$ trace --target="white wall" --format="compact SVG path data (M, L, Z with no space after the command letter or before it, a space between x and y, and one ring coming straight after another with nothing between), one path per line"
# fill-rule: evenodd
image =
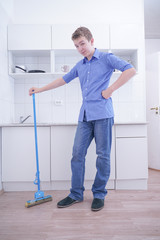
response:
M13 121L14 117L14 83L13 79L8 76L8 66L7 47L7 25L12 22L11 21L11 20L4 8L1 4L2 0L0 3L0 51L0 117L0 123L9 123Z
M144 9L143 0L80 0L38 0L14 0L15 11L14 18L14 22L23 24L27 23L42 24L65 23L91 23L95 22L100 23L116 23L127 23L125 22L134 23L143 23L144 19L144 15L143 13Z
M2 7L4 13L5 11L6 17L9 14L14 24L44 24L67 23L79 23L83 25L86 23L104 23L108 24L117 23L131 23L144 24L144 0L99 0L83 0L79 1L75 0L27 0L0 0ZM28 88L34 85L40 86L46 83L38 80L29 82L22 79L24 81L14 82L15 91L13 92L13 84L12 79L8 80L8 76L5 72L5 78L3 73L2 82L5 92L0 91L0 100L1 110L3 117L0 121L5 123L13 120L13 102L9 99L13 99L13 96L15 92L15 112L16 114L14 121L19 122L20 115L26 116L31 114L32 108L32 103L28 96ZM65 122L72 122L70 118L71 114L65 115L64 112L70 113L70 110L63 109L71 106L59 107L55 108L53 113L53 93L48 93L46 97L45 92L40 101L41 106L38 108L40 118L40 122L60 122L59 119L63 119L66 117L66 120L61 120ZM120 108L119 103L120 96L123 95L123 91L131 92L132 86L130 82L130 85L123 88L113 96L115 104L115 108L116 116L120 116L118 110L120 109L123 116L127 113L127 117L132 121L132 115L136 118L134 120L138 119L142 122L146 117L141 115L143 107L144 109L144 104L139 104L137 109L137 104L133 104L132 108L129 103L122 98L122 103ZM3 34L4 50L6 55L6 32L4 32ZM7 73L7 62L3 58L3 64L6 64L3 68ZM73 122L76 122L78 113L76 106L75 109L76 114ZM64 96L67 90L64 88L58 91L64 92ZM127 110L128 109L130 113L130 118ZM57 115L60 118L56 120ZM31 117L28 121L32 121ZM73 88L77 86L74 84ZM6 27L3 29L6 31ZM3 19L2 22L4 24Z
M8 9L10 14L11 14L12 4L7 5L7 2L1 0L0 3L0 124L3 123L9 123L13 121L14 117L14 83L13 79L9 78L8 73L8 69L7 50L7 25L11 22L7 12L6 13L5 7L9 7ZM2 154L1 143L1 128L0 130L0 190L2 190L1 175L2 177L1 170L1 158ZM13 3L10 1L8 1L8 3Z
M14 0L14 18L13 20L15 24L36 24L77 23L83 25L86 23L104 23L108 24L117 23L131 23L144 24L144 13L143 0L99 0L101 1L93 0L83 0L79 1L75 0L59 0L55 1L51 0L27 0L29 1L21 0ZM64 97L67 93L68 88L77 88L76 83L75 85L64 87L58 90L54 90L54 92L43 93L44 97L42 96L39 102L39 96L37 96L38 107L37 109L39 122L77 122L78 114L79 110L76 104L74 111L76 115L70 114L70 109L74 107L72 101L72 106L68 105L59 107L54 107L54 93L58 95L58 93ZM115 121L122 121L126 118L126 121L145 121L145 112L143 115L144 102L140 103L137 108L137 103L130 104L131 100L127 102L124 98L124 91L130 93L135 85L139 84L141 88L144 88L142 84L137 82L135 78L135 81L124 87L120 91L115 93L113 97L116 117ZM18 122L21 115L26 116L32 114L32 106L31 98L25 97L28 92L28 88L32 86L41 86L47 83L37 79L36 81L15 81L15 121ZM33 122L33 118L29 118L27 122ZM122 103L120 103L120 99L122 99ZM119 115L119 108L121 113Z

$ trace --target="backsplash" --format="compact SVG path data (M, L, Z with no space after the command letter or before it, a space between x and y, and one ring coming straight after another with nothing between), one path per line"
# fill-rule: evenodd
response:
M39 93L41 94L36 94L36 100L37 122L40 123L76 123L81 103L81 94L78 80L76 80L69 84L56 89L45 92ZM41 80L35 80L30 83L22 83L23 79L21 83L15 83L15 121L18 122L20 121L20 117L23 116L24 118L29 115L32 115L26 122L31 123L33 122L33 113L32 98L28 95L29 90L32 86L41 87L45 85L50 82L48 79L48 82Z
M40 123L77 123L82 100L80 85L77 78L70 83L56 89L41 93L36 95L36 100L37 122ZM145 110L144 82L140 80L138 75L134 76L130 81L115 92L114 92L112 96L115 114L115 122L141 122L146 121ZM31 114L32 116L26 120L26 123L33 123L33 112L32 99L28 93L30 88L34 86L37 87L41 87L49 83L54 80L39 79L30 81L25 79L15 80L15 122L20 123L20 117L24 118ZM110 84L118 78L119 74L115 72L112 76Z

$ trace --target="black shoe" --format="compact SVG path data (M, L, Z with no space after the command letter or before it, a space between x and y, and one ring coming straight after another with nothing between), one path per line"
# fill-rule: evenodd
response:
M63 208L68 207L76 203L81 202L80 200L75 200L71 198L69 196L65 198L57 203L57 207L59 208Z
M91 210L93 211L97 211L101 210L104 206L104 199L102 199L94 198L91 206Z

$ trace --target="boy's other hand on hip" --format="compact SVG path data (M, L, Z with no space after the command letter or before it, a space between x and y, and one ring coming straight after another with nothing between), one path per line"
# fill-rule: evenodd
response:
M107 89L102 91L102 94L103 98L107 99L110 98L113 92L113 91L109 86Z

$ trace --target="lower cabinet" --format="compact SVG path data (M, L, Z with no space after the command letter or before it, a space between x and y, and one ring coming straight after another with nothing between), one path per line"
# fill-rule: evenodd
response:
M145 125L117 125L116 128L116 188L119 189L143 189L147 188L148 168L147 145L147 126Z
M111 156L111 174L107 186L108 189L147 189L148 168L147 145L147 124L115 124L113 128L113 132ZM72 151L76 129L77 125L53 125L49 126L37 127L38 141L39 164L40 168L40 177L42 185L42 189L47 190L65 190L63 189L69 190L71 182L71 165ZM17 126L19 127L12 126L14 127L3 127L1 132L2 138L2 186L5 191L26 190L36 190L33 182L35 178L36 168L35 142L34 135L34 127L24 126L26 127ZM96 148L94 140L93 140L87 152L85 168L85 189L91 189L96 173Z
M2 182L23 182L34 181L36 172L36 159L35 150L34 127L3 127L2 130ZM38 143L39 161L40 175L40 179L43 181L50 181L50 127L37 127Z
M70 181L71 179L71 165L72 151L74 140L76 130L76 126L54 126L52 127L51 128L51 180L54 181ZM96 153L96 149L94 139L89 147L86 158L85 171L85 184L86 188L90 188L93 183L96 173L96 160L97 156ZM111 173L110 177L109 188L114 188L115 170L115 145L114 136L113 138L112 148L111 159ZM113 136L114 134L114 128L113 130Z

